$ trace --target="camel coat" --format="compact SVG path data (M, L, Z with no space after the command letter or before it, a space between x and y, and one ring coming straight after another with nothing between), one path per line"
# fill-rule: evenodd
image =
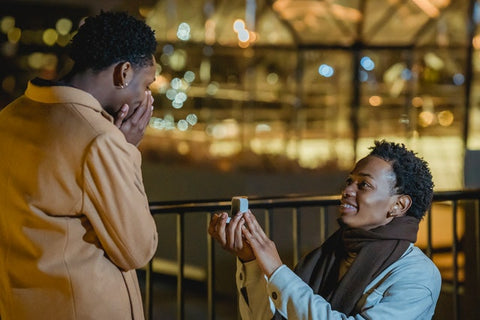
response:
M0 316L1 320L50 319L144 319L141 296L135 269L144 266L154 254L157 246L156 226L150 213L141 175L141 158L138 149L126 141L122 133L113 123L112 117L105 112L95 98L86 92L67 86L45 86L37 79L29 83L25 94L0 111Z

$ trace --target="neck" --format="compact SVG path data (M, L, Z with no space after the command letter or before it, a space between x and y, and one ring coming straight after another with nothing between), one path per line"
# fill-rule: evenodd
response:
M84 91L89 93L99 101L102 106L104 106L107 100L107 97L105 93L110 90L106 90L111 83L108 82L108 72L105 70L95 72L91 70L86 70L86 71L70 74L66 76L63 80L66 84Z

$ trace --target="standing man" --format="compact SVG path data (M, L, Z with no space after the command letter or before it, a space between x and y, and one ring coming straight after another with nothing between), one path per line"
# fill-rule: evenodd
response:
M135 269L144 266L154 255L157 245L157 234L144 189L141 172L141 155L137 148L152 114L153 99L148 87L154 81L156 66L155 58L156 42L153 31L144 23L124 13L103 12L97 16L87 18L70 44L70 55L75 64L70 74L62 80L54 82L37 78L29 82L25 94L0 111L0 316L2 320L41 319L144 319L141 297Z

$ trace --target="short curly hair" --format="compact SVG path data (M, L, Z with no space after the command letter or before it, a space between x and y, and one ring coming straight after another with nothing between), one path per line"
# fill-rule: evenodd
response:
M156 49L156 41L153 30L144 22L124 12L106 12L102 11L99 15L86 18L69 44L69 55L74 62L74 71L78 72L91 69L95 71L100 71L118 62L128 61L134 66L144 67L152 64L152 57L155 53Z
M412 200L411 206L406 214L421 219L430 207L432 202L434 185L431 173L427 162L417 156L414 152L407 149L404 144L399 144L383 140L374 142L374 146L369 149L373 150L368 155L378 157L388 162L392 165L393 171L396 177L396 183L392 190L396 194L405 194L410 196Z

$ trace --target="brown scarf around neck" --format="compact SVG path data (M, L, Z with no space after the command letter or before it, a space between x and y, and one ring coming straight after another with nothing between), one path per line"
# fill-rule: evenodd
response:
M323 245L303 257L296 267L295 272L313 289L314 293L321 295L331 304L332 309L348 315L354 315L355 307L368 284L384 270L403 255L410 244L416 242L419 219L409 216L405 216L394 219L386 225L369 230L343 226L325 241ZM342 278L338 279L340 263L348 252L357 254L354 262ZM272 319L283 319L277 312Z

